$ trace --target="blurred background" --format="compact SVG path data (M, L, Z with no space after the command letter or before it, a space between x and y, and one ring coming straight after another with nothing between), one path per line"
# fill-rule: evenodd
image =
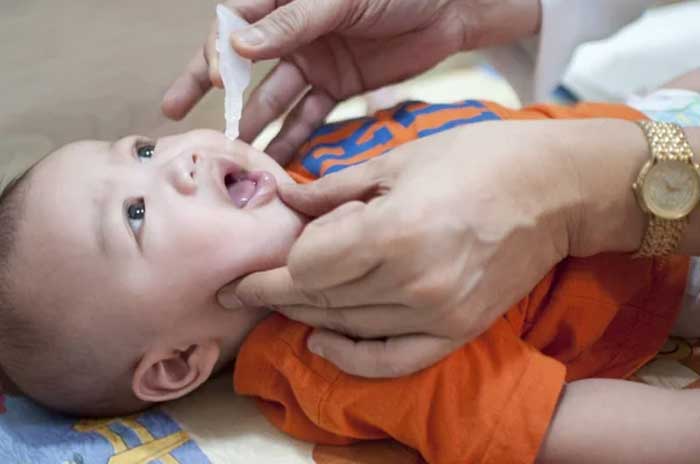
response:
M86 0L1 0L0 9L0 149L47 151L72 140L90 138L113 139L132 133L154 136L197 127L223 128L223 93L218 90L212 91L187 119L179 123L170 122L160 115L159 102L169 83L176 77L203 42L215 14L216 0L121 0L117 2ZM455 100L470 88L473 96L481 87L479 74L473 74L469 82L461 82L458 88L448 84L431 87L446 100ZM461 72L471 65L475 57L458 57L443 65L439 74L446 70ZM365 110L364 102L358 99L336 112L335 117L360 114ZM508 85L501 81L499 90L510 103L517 102ZM273 63L261 63L255 66L254 80L259 80ZM262 136L269 140L274 128Z
M215 0L124 0L118 1L72 0L1 0L0 5L0 149L14 151L38 150L45 152L72 140L90 138L113 139L132 133L155 136L198 127L221 129L223 125L223 93L218 90L211 92L189 117L179 123L167 121L159 112L160 99L167 87L202 44L215 14ZM687 48L693 50L694 63L688 62L688 68L700 66L700 34L697 27L700 16L700 1L687 1L655 16L675 14L674 20L664 17L658 28L651 24L654 41L649 40L649 29L627 28L611 40L581 47L565 80L569 88L586 98L615 99L620 97L619 86L642 91L667 79L664 66L650 66L640 51L640 60L635 61L635 49L644 50L652 43L670 48L667 42L680 35L690 35ZM357 98L336 109L330 118L354 117L393 100L422 99L437 102L473 97L489 99L511 106L520 104L513 90L476 54L461 54L450 59L425 75L368 98ZM254 68L254 80L259 80L272 64L259 62ZM666 53L666 60L688 60L684 49L675 55ZM262 135L258 145L262 145L276 130L272 127ZM628 58L621 67L619 57L623 52Z

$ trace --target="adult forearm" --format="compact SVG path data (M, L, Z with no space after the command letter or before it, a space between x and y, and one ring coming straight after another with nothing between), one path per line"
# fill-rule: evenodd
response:
M566 464L583 463L648 464L664 462L683 463L696 463L700 450L700 431L697 426L700 416L700 394L697 390L677 391L658 388L627 381L603 379L590 379L571 383L565 389L539 454L538 463L551 463Z
M570 255L585 256L608 251L633 252L639 248L648 220L638 205L632 187L642 167L650 156L646 140L640 128L635 123L619 120L601 120L573 121L558 140L557 150L568 154L578 178L581 200L576 213L571 215ZM685 232L679 251L688 254L700 254L700 212L697 208L690 216L690 223ZM695 152L700 152L700 128L690 128L685 131Z

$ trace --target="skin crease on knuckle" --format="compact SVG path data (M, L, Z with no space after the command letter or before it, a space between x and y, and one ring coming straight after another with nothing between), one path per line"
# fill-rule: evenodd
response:
M248 297L246 300L247 303L254 307L260 307L267 306L265 303L266 297L265 293L260 285L253 285L248 288Z
M415 361L410 359L406 359L403 353L391 349L391 338L380 345L376 345L377 349L373 358L374 362L374 368L375 376L380 377L399 377L407 375L411 373L415 370Z
M400 165L393 165L386 160L381 158L376 158L367 162L366 179L369 187L363 198L359 199L371 203L386 203L390 203L390 195L395 186L396 182L397 173L400 169Z
M327 359L349 374L354 375L372 377L377 377L373 363L376 358L373 353L368 347L372 345L366 343L356 343L351 341L353 345L352 349L348 350L338 345L332 341L327 341L323 344L324 355Z
M344 311L338 310L334 310L331 308L326 311L323 326L327 329L342 334L348 337L353 337L362 338L360 332L353 329L348 322ZM327 307L323 309L329 308Z
M274 27L283 34L293 31L302 31L307 29L307 18L314 16L314 12L309 10L311 10L314 2L303 2L297 1L295 2L291 2L280 7L273 23Z
M372 1L366 0L356 0L352 1L342 0L336 0L336 3L341 3L347 7L346 13L343 17L344 21L340 25L345 28L349 29L365 21L369 18L377 18L375 21L380 19L383 11L385 11L389 2L385 0L376 0ZM370 22L369 27L373 26ZM378 8L380 11L376 11Z
M260 91L257 97L261 106L268 109L270 111L275 114L282 114L287 110L287 106L282 96L277 92L269 90L271 89L266 89Z
M322 122L323 118L325 115L324 107L319 98L314 98L314 94L309 94L305 99L302 106L298 106L288 117L289 124L291 124L295 131L304 134L311 134ZM303 138L301 142L303 144Z
M460 21L461 28L463 32L461 50L469 50L474 48L478 48L478 44L483 43L488 36L489 31L483 27L484 21L483 14L484 2L494 3L490 0L460 0L452 3L459 3L460 5L453 16Z
M308 304L316 308L323 309L328 309L331 307L331 303L329 299L324 291L319 289L313 290L309 290L303 287L297 287L297 290L304 300L308 301ZM329 313L338 313L336 312L330 311Z

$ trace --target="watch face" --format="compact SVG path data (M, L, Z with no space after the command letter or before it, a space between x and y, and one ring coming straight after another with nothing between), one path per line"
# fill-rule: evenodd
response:
M688 163L681 161L661 161L652 166L645 177L642 191L645 204L652 213L664 219L679 219L690 213L698 202L700 198L700 179L695 169Z

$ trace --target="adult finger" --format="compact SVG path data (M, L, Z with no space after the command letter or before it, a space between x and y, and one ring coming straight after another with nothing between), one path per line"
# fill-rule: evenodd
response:
M250 274L228 284L220 289L217 295L218 303L225 308L234 310L246 307L273 307L301 305L322 308L330 308L334 303L327 295L326 291L322 289L306 290L296 285L287 267L282 267L274 269Z
M309 338L307 343L309 350L328 360L347 373L364 377L375 378L389 378L407 375L428 367L452 352L459 344L451 339L422 334L408 335L389 338L385 340L362 340L356 341L337 333L326 330L315 330Z
M209 78L212 85L219 88L223 88L223 81L220 74L219 67L219 55L216 46L218 31L218 24L216 21L210 29L210 32L204 50L204 56L208 66Z
M371 240L365 240L367 231L373 230L371 225L364 225L360 217L365 204L354 202L342 206L332 213L340 218L336 221L326 222L326 227L307 226L293 246L288 259L288 266L250 274L223 287L218 294L220 305L232 309L244 307L307 305L323 308L371 303L390 303L389 293L385 291L385 286L394 284L393 280L371 274L381 267L381 254L373 248ZM363 246L357 245L358 240Z
M352 12L353 3L346 0L295 0L274 10L251 26L236 32L232 36L232 44L238 53L246 57L258 60L276 58L289 54L299 47L310 42L318 37L334 30L341 24L349 19Z
M234 310L246 307L265 307L274 306L281 302L288 304L300 304L309 302L308 298L301 294L295 286L286 266L274 269L250 274L230 283L219 290L217 297L219 304L225 308Z
M227 308L271 306L306 305L323 308L349 305L352 301L352 288L343 288L332 295L342 301L336 302L329 298L328 291L367 276L381 264L381 255L365 237L372 227L360 219L361 213L352 210L340 217L338 221L327 222L325 227L307 226L291 250L288 260L288 266L250 274L226 286L219 291L219 303ZM355 304L377 302L382 292L372 291L368 284L363 284L357 287L362 289L366 295L356 293ZM342 215L342 209L353 209L353 204L339 208ZM377 282L383 279L367 279L367 282ZM359 204L359 208L364 208L364 204Z
M323 328L355 337L372 338L410 334L418 332L420 324L416 319L416 311L403 305L382 304L367 306L362 306L323 308L299 305L295 306L279 306L274 309L287 317L314 327ZM333 296L328 297L332 300Z
M280 6L294 0L226 0L224 4L229 8L235 11L240 16L245 19L248 23L253 23L261 19Z
M161 110L165 116L171 119L178 120L182 119L210 89L212 85L209 76L208 65L204 53L204 48L195 55L188 65L184 73L178 77L166 92L162 100L161 106Z
M332 210L342 204L354 200L367 201L390 190L394 174L391 170L391 166L384 158L380 157L345 170L322 177L308 184L285 183L279 186L279 193L283 201L296 210L310 217L318 217Z
M296 151L324 121L326 117L337 103L327 92L317 88L311 88L287 116L280 131L268 145L265 151L282 165L286 165Z
M360 202L353 202L341 206L335 211L308 224L291 249L287 261L287 265L296 285L308 291L329 289L353 282L366 277L382 264L384 255L381 240L377 235L378 226L376 218L377 214L373 211L368 211L368 206Z
M255 89L251 94L243 110L240 125L240 138L250 144L268 124L286 112L291 105L307 86L306 79L297 66L293 63L282 59Z

